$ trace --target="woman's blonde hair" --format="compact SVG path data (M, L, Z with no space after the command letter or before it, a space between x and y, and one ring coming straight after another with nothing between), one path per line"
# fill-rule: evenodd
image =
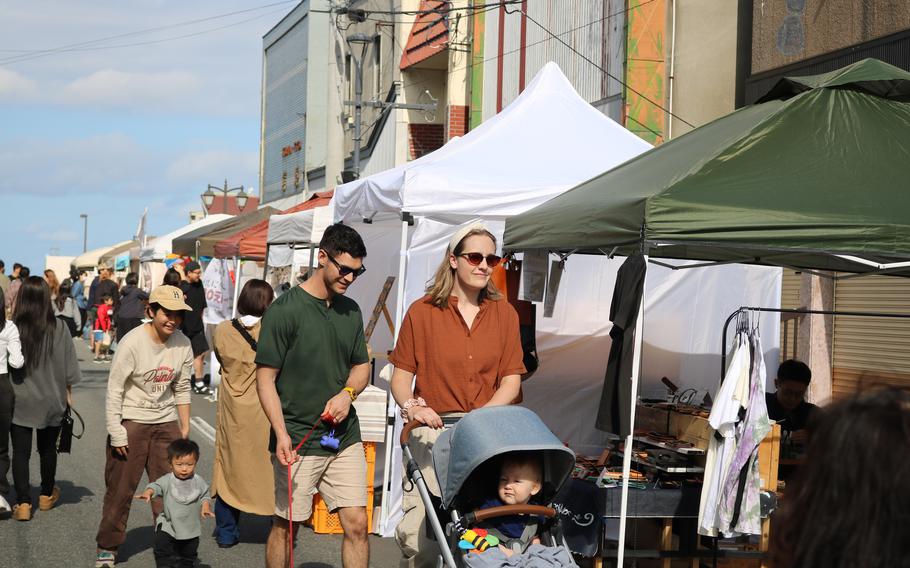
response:
M458 256L463 250L463 244L468 237L480 235L491 239L495 247L497 243L496 237L485 228L479 227L470 229L453 248L447 248L444 257L437 270L433 279L428 282L426 292L430 297L429 301L432 305L442 308L448 307L449 298L455 283L455 270L450 265L449 259L450 255ZM491 277L484 289L480 293L480 300L482 303L485 299L498 300L503 297L494 284Z

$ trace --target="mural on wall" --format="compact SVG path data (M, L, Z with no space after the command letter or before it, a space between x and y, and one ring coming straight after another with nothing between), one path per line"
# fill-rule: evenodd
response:
M902 0L763 0L753 2L751 73L754 75L901 32L910 28L910 2Z
M663 143L666 124L666 112L655 104L664 105L666 68L665 62L664 45L666 34L666 0L656 0L629 9L628 17L625 124L626 128L653 145Z
M789 56L793 56L797 55L803 51L805 47L805 37L803 25L803 15L805 8L805 0L787 0L786 4L788 13L784 18L778 31L777 40L777 48L784 55Z
M483 73L485 26L485 10L476 10L473 16L472 46L470 80L471 95L470 122L469 129L475 129L483 120Z

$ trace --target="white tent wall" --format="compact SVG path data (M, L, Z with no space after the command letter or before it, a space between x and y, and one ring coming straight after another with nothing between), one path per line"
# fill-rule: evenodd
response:
M574 255L567 260L552 318L544 318L539 307L536 334L541 369L523 385L524 405L536 411L550 428L577 453L599 456L609 437L594 428L611 344L609 312L617 272L624 259L598 256ZM640 392L644 398L664 398L668 391L659 380L666 376L682 388L697 388L699 403L705 391L714 395L720 379L721 337L724 321L736 309L744 305L779 307L781 270L773 267L730 265L674 271L649 264L645 285L644 340ZM769 377L775 376L779 354L779 314L761 314L760 325Z
M164 262L156 261L149 261L140 263L140 287L149 292L163 283L164 276L168 269Z

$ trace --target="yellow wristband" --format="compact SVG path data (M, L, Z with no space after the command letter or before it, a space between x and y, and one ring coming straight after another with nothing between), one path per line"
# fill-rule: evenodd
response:
M353 387L344 387L346 388L342 389L348 393L350 397L352 402L356 400L357 396L357 395Z

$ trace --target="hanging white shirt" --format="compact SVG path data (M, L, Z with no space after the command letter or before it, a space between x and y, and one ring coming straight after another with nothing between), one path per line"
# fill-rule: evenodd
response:
M718 536L718 503L736 447L736 430L740 412L748 398L751 357L750 343L746 334L738 334L736 340L737 346L723 381L717 394L709 418L709 425L722 437L711 436L708 448L705 471L700 503L698 530L699 534L710 536Z

